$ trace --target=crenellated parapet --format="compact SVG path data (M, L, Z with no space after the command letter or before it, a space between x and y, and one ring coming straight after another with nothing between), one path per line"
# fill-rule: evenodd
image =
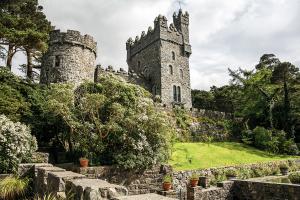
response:
M165 16L160 15L154 19L154 29L150 26L148 29L147 33L144 31L139 35L134 38L129 38L126 43L127 54L128 58L138 53L153 43L161 39L164 40L172 42L178 44L183 45L183 38L181 33L176 27L174 23L169 24L168 26L167 19Z
M62 32L59 30L55 30L50 33L50 39L49 43L52 44L58 43L60 44L67 43L69 44L81 46L82 48L86 48L92 51L96 56L97 50L97 42L95 42L93 37L89 35L80 35L82 34L78 31L72 30L67 30L67 32Z

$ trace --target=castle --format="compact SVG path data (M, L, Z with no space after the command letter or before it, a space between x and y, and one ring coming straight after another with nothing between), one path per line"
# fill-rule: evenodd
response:
M154 22L154 28L149 27L147 34L143 31L140 37L136 36L135 40L129 38L126 43L128 71L128 73L123 69L116 71L110 66L105 70L99 65L95 66L97 44L90 35L86 35L82 36L79 32L70 30L63 32L56 30L50 33L49 47L47 52L43 57L40 81L43 84L63 82L71 82L77 84L85 80L96 81L104 73L112 73L126 78L126 80L141 85L155 96L159 96L163 105L170 107L176 105L184 106L186 108L192 108L191 97L190 75L189 64L189 58L191 54L191 46L189 42L189 15L186 11L184 14L180 8L179 13L174 13L173 18L173 22L168 26L166 17L159 15Z

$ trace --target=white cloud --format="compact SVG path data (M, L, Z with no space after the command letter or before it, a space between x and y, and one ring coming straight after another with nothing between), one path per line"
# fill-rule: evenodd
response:
M274 53L282 60L289 61L300 66L300 35L300 0L184 0L182 4L183 10L187 10L190 14L190 34L193 53L190 60L192 88L208 89L213 85L220 86L227 83L229 79L227 71L228 67L234 68L241 67L252 68L258 61L260 56L265 53ZM153 24L154 18L160 13L167 16L169 24L172 19L172 13L178 9L178 4L176 0L123 0L40 0L48 19L58 28L63 30L72 29L78 30L82 33L94 36L98 43L98 62L105 66L110 65L127 68L125 43L128 38L140 34Z

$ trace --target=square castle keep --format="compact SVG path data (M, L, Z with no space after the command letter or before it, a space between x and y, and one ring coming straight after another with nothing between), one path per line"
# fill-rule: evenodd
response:
M90 35L86 35L82 36L79 32L70 30L63 32L57 30L50 32L49 48L43 58L40 80L41 84L46 84L62 82L69 82L78 84L85 80L97 81L103 73L113 73L124 78L125 80L142 86L154 95L152 97L159 97L162 103L168 107L176 105L183 106L188 109L192 107L191 96L189 61L191 53L191 46L189 42L189 15L186 11L184 14L180 8L179 13L174 13L173 18L173 22L168 26L166 17L159 15L154 21L154 28L149 27L147 33L143 31L140 37L136 36L135 40L129 38L126 43L128 71L128 73L122 69L115 71L110 65L107 69L103 69L100 65L95 66L97 44Z

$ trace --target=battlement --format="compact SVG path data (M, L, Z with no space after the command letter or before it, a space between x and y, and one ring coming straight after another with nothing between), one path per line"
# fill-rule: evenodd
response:
M88 35L80 35L82 34L78 31L72 30L67 30L67 32L62 32L59 30L55 30L50 33L50 44L60 43L61 44L66 43L74 45L78 45L83 47L89 49L96 54L97 50L97 42L95 42L92 36Z
M175 24L171 23L168 27L167 18L164 16L160 15L154 19L154 27L153 30L151 26L148 29L147 33L143 30L140 36L136 36L134 40L131 38L128 39L126 43L126 47L128 54L129 57L134 55L136 54L153 43L160 39L182 45L184 44L183 38L181 32L176 28ZM188 17L188 13L184 14L183 14L179 12L178 17L182 15L183 16Z
M180 22L187 25L189 24L189 13L186 11L184 14L181 9L180 9L178 13L174 12L173 17L174 24L178 23L179 22Z

